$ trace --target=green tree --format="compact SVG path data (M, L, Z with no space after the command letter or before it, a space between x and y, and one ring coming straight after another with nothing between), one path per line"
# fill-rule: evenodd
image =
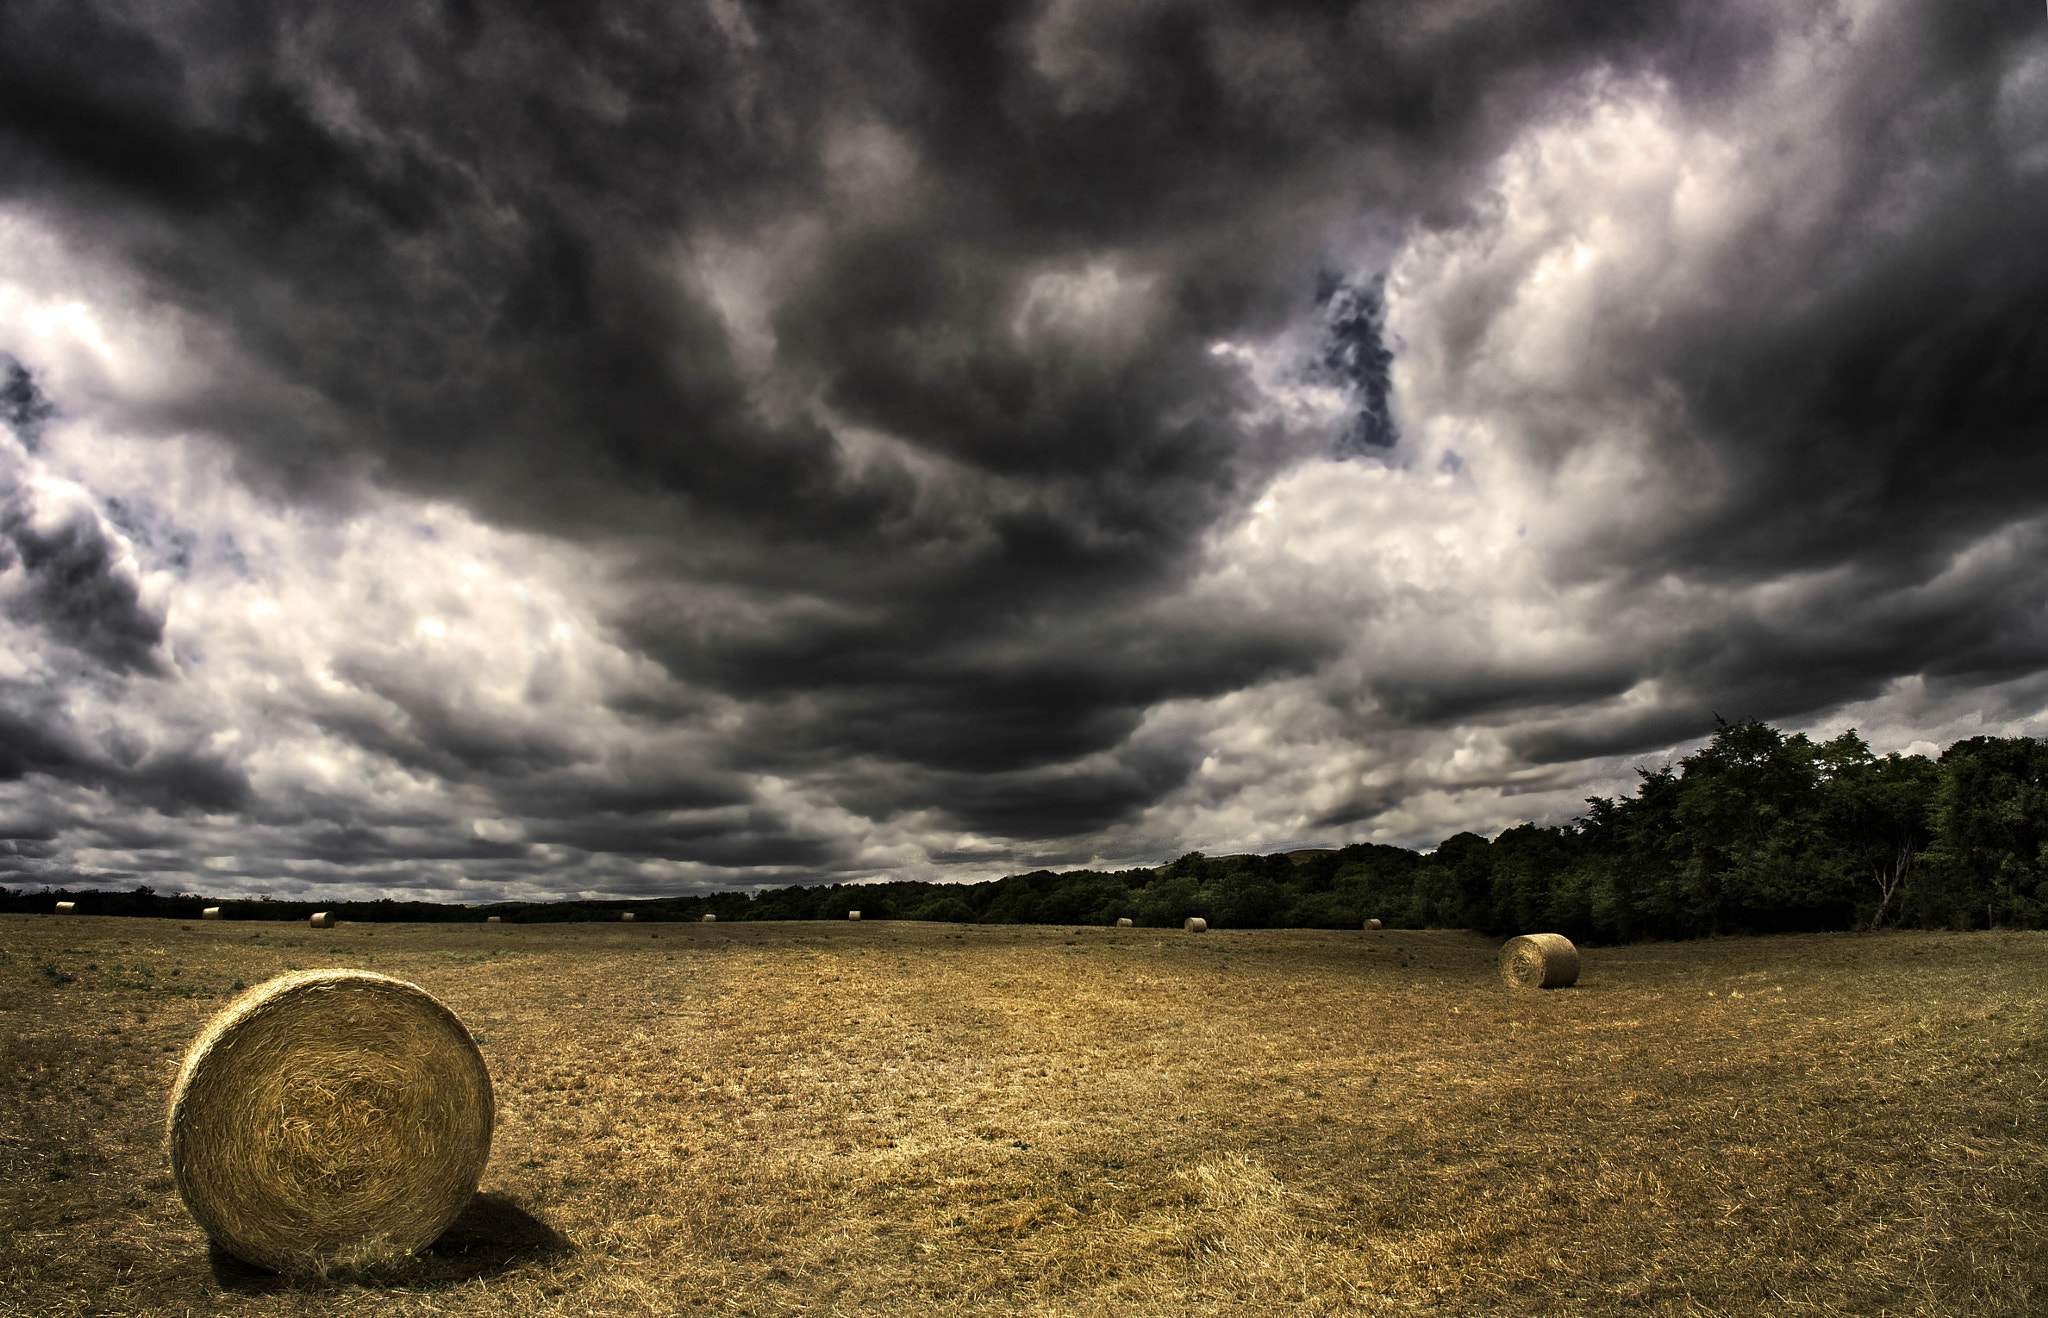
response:
M2039 924L2048 905L2048 890L2043 881L2048 861L2048 747L2031 738L1978 737L1954 743L1939 760L1940 777L1932 809L1934 843L1928 858L1943 882L1937 898L1953 918L1969 919L1981 908L1987 923Z
M1838 755L1824 765L1820 812L1833 866L1846 885L1867 895L1858 905L1858 922L1879 929L1890 918L1895 924L1905 917L1913 894L1910 885L1931 842L1931 809L1940 779L1938 765L1922 757L1891 754L1881 760L1869 755L1866 748L1862 756Z

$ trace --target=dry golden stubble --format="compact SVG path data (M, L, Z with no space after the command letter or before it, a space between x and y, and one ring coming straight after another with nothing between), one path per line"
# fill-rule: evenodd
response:
M1553 933L1540 933L1512 938L1500 949L1499 964L1502 977L1509 989L1526 988L1558 988L1575 984L1579 976L1581 963L1577 948L1564 936Z
M224 1250L253 1264L286 1273L317 1272L333 1260L370 1253L410 1253L431 1244L469 1204L489 1157L494 1115L491 1077L469 1032L446 1007L415 985L371 971L317 970L288 973L247 992L214 1017L191 1044L172 1093L167 1124L168 1152L176 1187L195 1220Z

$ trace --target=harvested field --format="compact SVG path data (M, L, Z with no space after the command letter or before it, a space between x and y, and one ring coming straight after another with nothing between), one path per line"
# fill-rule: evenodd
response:
M1359 1313L2021 1315L2048 1309L2048 935L2024 933L1830 935L1588 949L1576 988L1511 995L1498 978L1495 941L1451 933L1022 928L877 922L534 925L300 925L0 915L0 1314L1182 1314ZM476 1031L496 1084L499 1126L479 1200L430 1254L365 1260L324 1280L290 1282L214 1257L177 1200L162 1155L164 1105L185 1046L235 984L326 965L375 969L420 983Z

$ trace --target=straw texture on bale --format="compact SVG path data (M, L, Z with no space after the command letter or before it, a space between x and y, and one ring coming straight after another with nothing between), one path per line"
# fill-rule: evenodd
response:
M1121 928L1133 927L1133 920L1128 917L1122 917L1117 920L1116 927Z
M862 919L860 910L850 910L848 913L848 919L851 921L858 921Z
M62 901L55 904L55 914L68 914L75 913L75 903L70 901Z
M306 1272L359 1248L413 1252L434 1242L471 1201L489 1156L495 1110L489 1073L471 1035L445 1006L411 983L363 970L315 970L285 974L243 994L214 1017L193 1042L178 1076L168 1114L168 1154L178 1191L195 1220L222 1249L250 1263L285 1273Z
M497 924L501 923L501 917L497 916L489 916L487 919L487 924Z
M221 913L221 908L217 907L211 907L202 909L202 918L206 920L218 920L222 918Z
M1364 929L1367 931L1375 931L1379 930L1383 927L1381 919L1369 919L1364 922Z
M1509 988L1555 988L1569 986L1577 981L1580 971L1580 956L1575 946L1564 936L1553 933L1540 933L1512 938L1501 949L1499 963L1502 977Z
M1188 917L1184 923L1184 931L1196 933L1206 932L1208 927L1206 919L1199 917Z
M336 921L330 912L318 912L311 915L309 923L313 928L327 928L334 927Z
M620 917L621 922L633 922L637 919L634 912L623 912Z

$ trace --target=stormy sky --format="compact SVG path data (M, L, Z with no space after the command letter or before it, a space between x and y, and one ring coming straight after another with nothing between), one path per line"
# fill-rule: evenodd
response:
M1455 832L1562 822L1739 717L1925 754L1966 735L2048 735L2048 21L2033 0L1807 0L893 3L21 0L0 15L0 883L477 901L1160 863L1177 855L1377 841L1426 847Z

